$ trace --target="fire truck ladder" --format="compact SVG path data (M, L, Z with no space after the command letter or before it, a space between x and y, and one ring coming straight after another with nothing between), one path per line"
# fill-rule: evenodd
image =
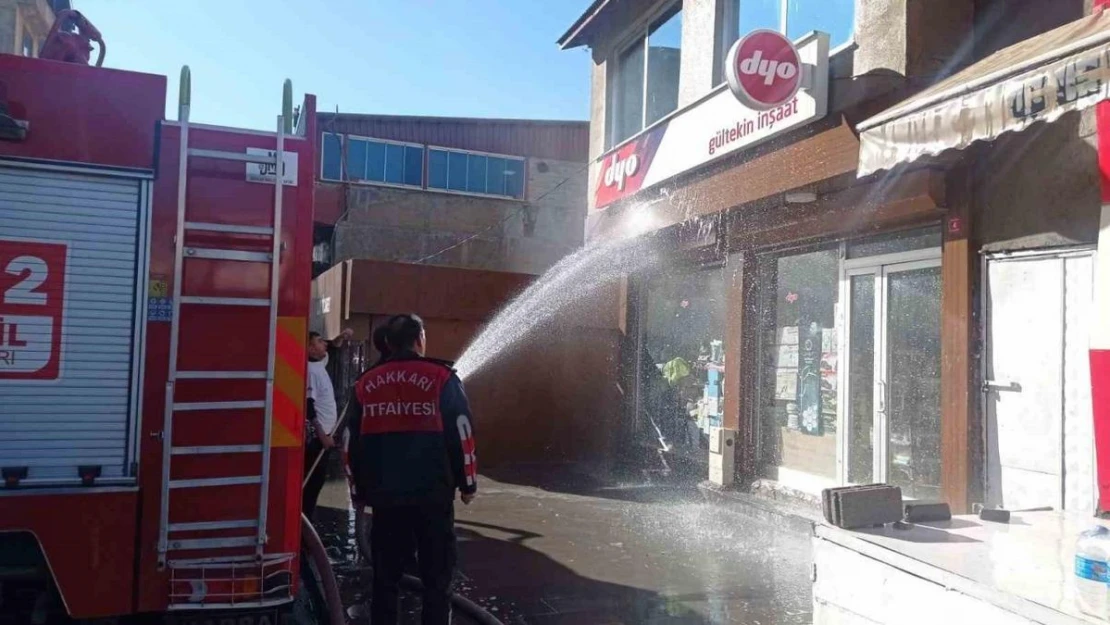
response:
M281 240L283 162L286 125L291 107L291 84L286 80L284 114L277 117L276 153L272 156L189 148L190 73L187 66L182 68L179 110L180 133L171 333L162 440L163 448L158 555L159 566L222 565L231 562L256 562L265 568L264 550L267 540L266 532L270 473L274 375ZM266 371L198 371L178 370L182 304L197 306L267 307L270 311ZM271 165L275 173L272 227L216 224L189 221L186 214L186 190L190 158L212 159ZM183 264L197 258L270 264L269 298L216 297L182 294ZM265 413L261 444L189 446L174 445L174 416L191 411L262 409ZM256 483L260 488L257 518L234 520L209 520L175 523L170 520L170 498L181 489L214 488ZM258 475L171 479L171 465L174 458L185 455L232 454L259 453L261 460ZM247 401L178 402L174 396L177 380L222 380L265 379L265 397ZM265 252L189 247L185 245L185 235L189 230L234 234L269 235L272 239L271 252ZM188 560L168 560L172 552L238 549L254 546L255 556L216 555ZM205 532L252 529L254 535L198 538L191 537Z

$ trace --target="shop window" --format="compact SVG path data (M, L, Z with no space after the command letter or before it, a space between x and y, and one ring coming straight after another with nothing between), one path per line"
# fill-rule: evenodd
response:
M522 199L524 194L524 158L483 154L457 150L430 148L428 162L428 188L489 195L494 195Z
M613 144L621 142L666 116L677 108L681 58L681 37L682 23L681 2L671 7L634 38L633 42L617 56L615 78L610 87L613 106L611 140Z
M762 474L809 493L833 484L883 482L899 485L907 497L932 498L940 497L940 318L941 276L939 228L927 228L865 238L797 252L762 255L758 260L760 355L757 407Z
M851 41L854 34L854 12L856 0L734 0L727 6L733 17L724 21L725 27L733 32L726 32L722 40L725 44L724 53L740 37L755 30L766 29L785 33L789 39L795 40L813 31L821 31L830 34L830 46L834 49ZM723 80L723 74L717 78Z
M714 268L690 274L659 276L647 282L642 306L638 428L642 441L705 462L709 428L721 426L723 416L724 340L726 312L726 282L723 268Z
M804 489L806 480L833 483L837 477L836 451L837 409L837 351L836 314L839 284L839 249L836 245L801 253L761 257L758 263L761 339L758 414L761 437L761 454L765 475Z

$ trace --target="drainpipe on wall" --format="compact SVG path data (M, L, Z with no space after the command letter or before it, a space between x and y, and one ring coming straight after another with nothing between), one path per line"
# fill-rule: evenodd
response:
M1101 515L1110 511L1110 101L1102 101L1096 108L1098 143L1098 156L1101 184L1101 210L1094 280L1094 324L1091 329L1090 346L1090 366L1098 490L1097 512ZM1094 11L1110 8L1110 0L1094 0Z

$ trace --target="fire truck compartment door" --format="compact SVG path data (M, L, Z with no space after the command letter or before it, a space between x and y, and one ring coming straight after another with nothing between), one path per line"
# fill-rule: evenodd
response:
M133 178L0 166L0 466L11 476L21 476L19 487L79 483L81 466L90 475L99 470L95 485L131 480L129 446L136 404L137 334L137 277L144 264L140 253L145 247L144 182Z

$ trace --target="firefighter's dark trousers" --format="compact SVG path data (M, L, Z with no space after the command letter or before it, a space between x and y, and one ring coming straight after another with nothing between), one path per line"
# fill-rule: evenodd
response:
M396 625L398 617L399 583L406 563L416 550L419 572L424 588L422 599L422 625L447 625L451 621L450 596L456 559L456 541L454 531L454 510L452 500L432 504L397 506L377 506L373 508L371 543L373 574L371 621L372 625Z

